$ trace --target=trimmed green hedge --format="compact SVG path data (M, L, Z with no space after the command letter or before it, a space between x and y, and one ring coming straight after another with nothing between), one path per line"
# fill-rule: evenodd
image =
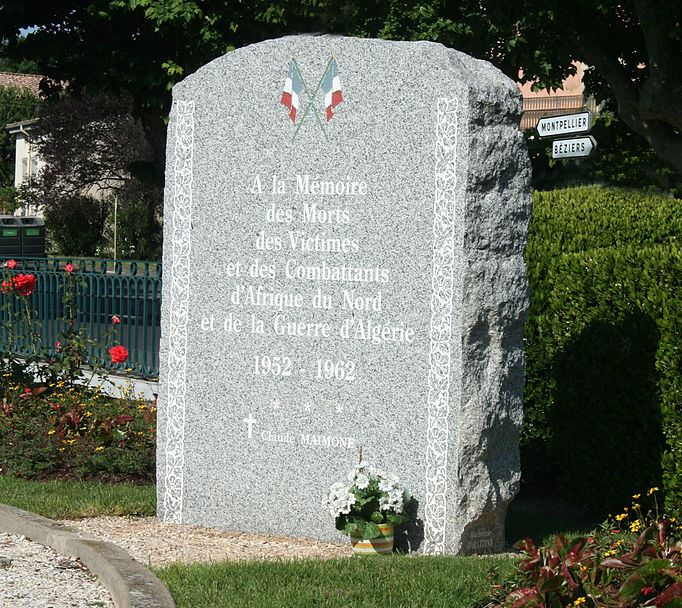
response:
M531 307L526 329L527 373L525 403L525 427L522 445L524 480L542 490L556 490L577 504L607 512L628 503L632 494L653 486L662 486L669 509L680 512L682 503L682 303L679 296L682 279L682 200L615 189L588 187L536 193L526 255L531 289Z

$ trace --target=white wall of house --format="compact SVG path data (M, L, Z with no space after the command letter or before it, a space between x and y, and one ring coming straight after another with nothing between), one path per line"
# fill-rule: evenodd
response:
M15 187L19 187L37 174L42 166L42 161L38 156L24 133L18 132L15 136Z
M28 182L37 175L44 165L44 163L37 153L35 145L31 143L30 134L30 125L25 125L13 125L9 130L10 134L15 136L15 162L14 185L17 188ZM27 205L19 208L14 214L24 216L33 215L42 216L42 211Z

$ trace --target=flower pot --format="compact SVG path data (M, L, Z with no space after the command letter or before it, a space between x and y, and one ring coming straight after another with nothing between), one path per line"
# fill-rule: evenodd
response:
M393 524L390 523L378 524L381 534L378 538L363 541L362 537L351 534L350 537L353 553L357 555L379 555L392 553L394 544L394 531Z

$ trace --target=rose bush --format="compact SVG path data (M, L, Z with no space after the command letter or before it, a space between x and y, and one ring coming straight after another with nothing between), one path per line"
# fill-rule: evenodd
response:
M79 325L76 292L84 280L76 274L74 265L67 264L64 269L63 287L64 316L53 354L44 348L40 332L29 297L36 287L36 276L15 273L16 263L11 260L4 264L4 276L0 288L4 321L0 333L4 338L0 346L0 473L32 478L97 478L111 480L122 479L152 481L154 476L155 448L155 404L127 392L117 399L106 395L101 389L89 385L95 375L106 383L106 372L102 364L88 355L95 343ZM123 363L129 356L124 345L116 344L108 349L112 362ZM115 317L105 338L105 348L116 342L120 319ZM30 344L30 354L17 358L15 344ZM83 372L86 361L92 376Z

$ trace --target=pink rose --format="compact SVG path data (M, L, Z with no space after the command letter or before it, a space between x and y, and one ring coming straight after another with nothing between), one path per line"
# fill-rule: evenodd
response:
M113 315L111 318L111 322L115 325L117 325L121 323L121 320L119 316L117 315Z
M65 272L69 273L69 274L74 272L75 268L75 266L71 263L67 263L64 268Z
M17 262L13 259L9 259L5 264L6 268L12 270L17 267Z

